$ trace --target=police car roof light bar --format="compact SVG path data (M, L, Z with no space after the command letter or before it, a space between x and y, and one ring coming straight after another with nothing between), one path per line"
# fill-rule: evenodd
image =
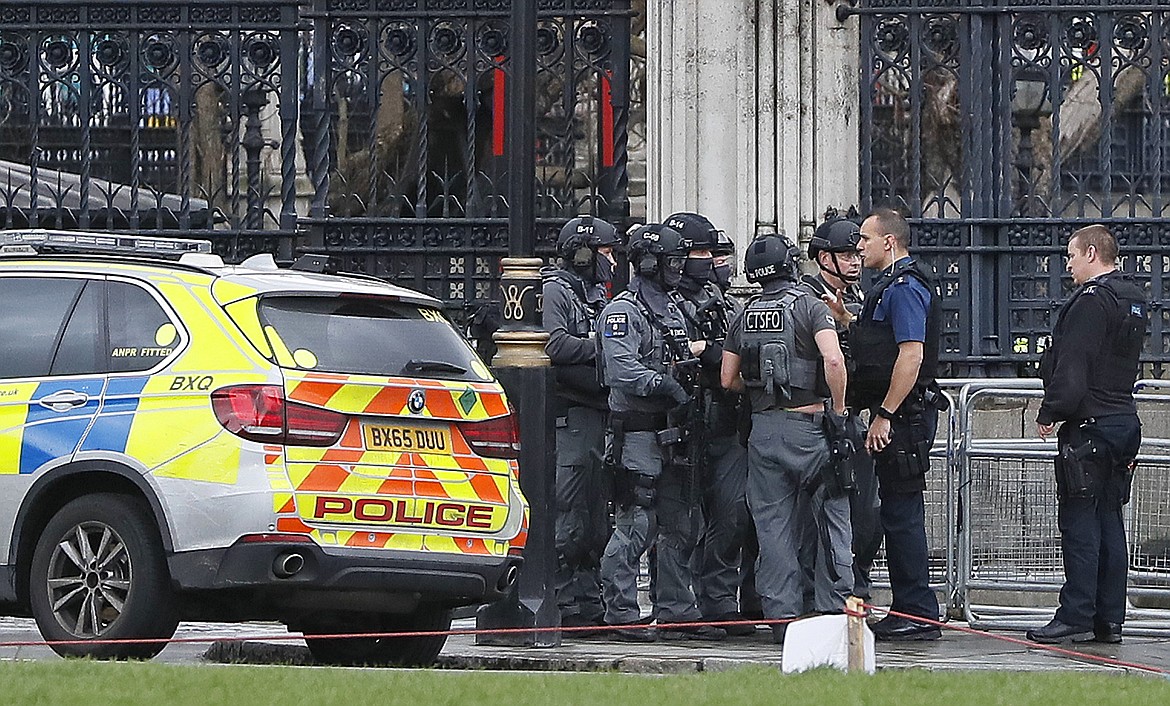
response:
M179 257L187 253L211 253L211 241L204 240L152 237L111 233L101 233L33 229L0 231L0 253L15 254L29 254L29 250L48 249L61 252L131 254L171 257Z

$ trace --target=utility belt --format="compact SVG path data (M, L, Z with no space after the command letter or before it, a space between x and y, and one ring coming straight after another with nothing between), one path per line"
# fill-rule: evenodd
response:
M667 413L661 413L631 412L611 412L609 416L609 426L615 431L619 429L624 432L639 432L658 431L667 427Z
M951 404L935 380L928 383L917 383L912 389L897 410L897 416L911 417L917 415L939 411L947 411Z
M667 415L663 413L652 413L628 411L624 412L609 412L608 426L612 436L608 451L604 460L606 465L612 470L617 471L623 470L622 459L625 433L630 432L651 432L660 433L667 425Z
M777 408L773 407L769 411L777 413L781 416L806 421L818 425L822 424L825 416L822 412L811 413L788 409Z

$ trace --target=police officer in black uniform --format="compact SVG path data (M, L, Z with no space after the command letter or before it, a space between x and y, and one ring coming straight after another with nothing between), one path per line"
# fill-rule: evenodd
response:
M702 407L701 413L691 417L697 424L697 472L702 498L702 528L693 560L696 599L704 621L740 621L738 599L741 555L747 524L746 489L746 448L740 444L738 430L740 395L723 389L719 381L724 339L730 322L742 307L736 300L725 296L716 279L714 250L720 249L719 232L707 218L697 213L683 212L668 216L665 224L680 233L688 255L676 298L687 324L689 339L697 344L694 351L701 362L699 403ZM756 632L752 625L736 624L724 627L730 635L747 636Z
M1147 298L1131 277L1116 271L1117 241L1106 227L1092 224L1073 233L1067 247L1067 268L1078 288L1058 311L1050 347L1044 353L1040 370L1046 392L1037 417L1038 434L1047 439L1059 421L1057 466L1058 518L1066 579L1059 596L1059 607L1051 623L1027 633L1028 638L1039 643L1088 642L1120 643L1125 614L1128 559L1121 508L1129 498L1135 459L1141 443L1141 428L1133 395L1148 318Z
M670 412L691 402L691 393L676 376L689 383L685 373L693 356L683 317L670 294L681 282L686 256L679 233L663 225L646 225L632 232L626 248L635 273L627 290L614 298L601 313L601 358L604 381L609 388L610 426L613 433L612 460L617 472L614 531L604 551L601 568L606 623L613 625L616 638L631 641L653 641L660 634L665 639L725 639L724 630L708 626L681 628L669 624L695 622L701 618L692 589L694 581L689 562L696 541L699 518L685 494L685 475L670 465L675 440L681 438L679 426ZM656 540L657 558L655 565L656 604L659 632L641 626L637 586L640 559Z
M864 296L858 284L861 272L861 256L857 248L860 238L859 225L848 218L833 217L827 220L816 230L808 245L808 258L819 267L819 273L803 275L801 285L810 293L826 302L837 322L837 332L850 374L855 370L848 334L849 325L858 318L863 308ZM866 453L857 453L853 458L854 488L850 495L850 517L853 534L854 572L854 596L869 599L871 587L870 571L882 541L877 484L872 458ZM857 450L863 450L867 430L857 407L851 407L847 428L851 441Z
M603 624L604 611L600 593L599 564L610 530L608 504L613 483L603 470L608 393L600 384L596 363L596 321L608 298L607 284L613 279L614 249L620 242L616 229L608 222L585 215L571 220L562 227L557 240L558 267L543 270L542 324L550 336L545 348L556 374L558 411L555 421L557 466L556 475L557 510L555 540L558 554L557 597L563 626L578 627Z
M753 299L732 323L724 347L721 383L730 390L747 391L753 410L748 449L748 505L756 526L759 548L755 582L768 620L792 619L804 613L804 589L798 557L805 535L799 503L809 502L824 545L817 555L816 608L823 611L842 611L853 584L848 497L834 488L829 442L825 426L827 413L836 421L845 414L846 372L833 318L826 304L797 285L797 249L781 236L769 235L757 238L747 247L744 270L749 280L762 284L763 294ZM773 639L782 641L786 624L773 625Z
M924 493L941 398L936 382L941 319L941 301L929 277L909 255L910 227L901 213L880 208L862 222L859 247L864 267L880 271L880 276L867 295L863 311L848 334L857 370L850 384L850 404L872 412L865 447L872 453L879 484L880 512L893 595L892 610L937 621L939 614L938 599L929 585L929 562L925 523ZM942 636L939 627L890 614L871 628L878 640L934 640Z

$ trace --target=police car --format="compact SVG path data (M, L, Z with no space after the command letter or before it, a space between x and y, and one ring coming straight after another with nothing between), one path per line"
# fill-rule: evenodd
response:
M447 320L433 298L370 278L279 268L270 255L256 256L237 266L226 266L205 241L39 231L0 231L0 601L9 614L33 615L43 635L59 654L102 658L153 657L165 643L108 641L171 637L179 620L278 620L303 633L314 656L326 662L420 664L435 659L444 636L338 639L316 636L353 633L447 630L452 608L500 599L517 579L529 514L518 484L518 428L502 387Z

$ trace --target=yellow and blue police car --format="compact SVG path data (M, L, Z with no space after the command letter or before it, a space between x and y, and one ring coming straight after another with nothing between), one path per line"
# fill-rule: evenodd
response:
M344 639L317 636L353 632L444 631L454 607L500 599L516 579L527 534L528 508L518 485L518 428L502 387L428 296L369 278L278 268L271 256L256 256L237 266L225 265L205 241L46 231L0 231L0 602L9 614L32 614L44 636L61 655L150 658L166 643L117 641L172 636L179 620L278 620L303 633L315 657L326 662L419 664L434 660L445 636Z

